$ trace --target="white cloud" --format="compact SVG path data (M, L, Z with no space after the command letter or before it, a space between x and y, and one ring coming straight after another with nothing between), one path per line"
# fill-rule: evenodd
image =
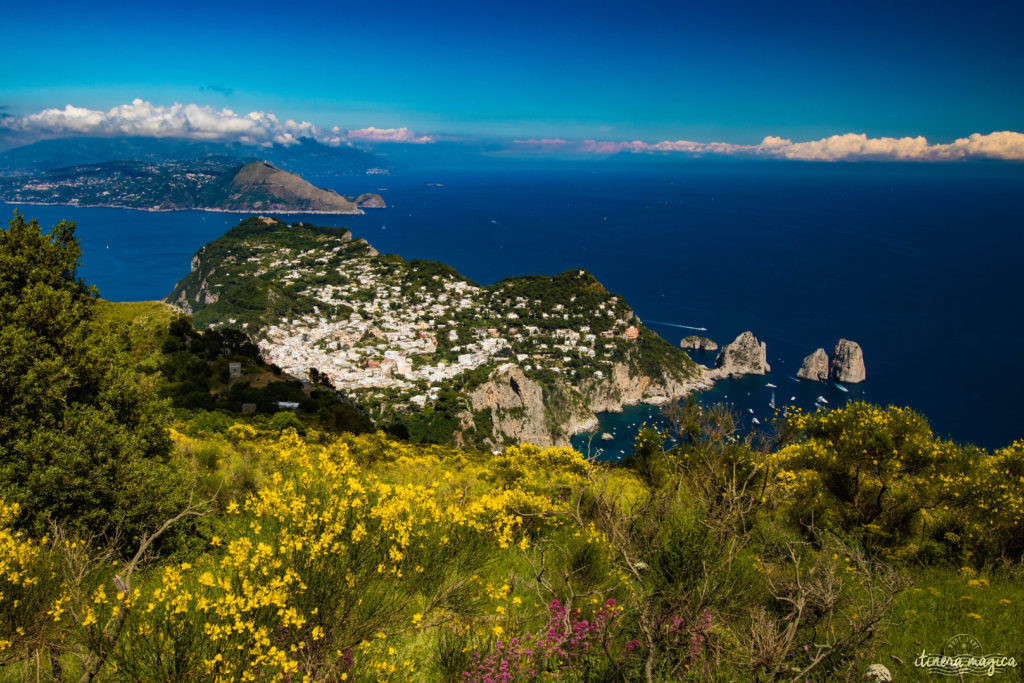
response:
M867 159L925 161L983 158L1010 160L1024 160L1024 134L1006 131L984 135L976 133L948 144L930 144L923 136L895 138L888 137L870 138L863 134L848 133L806 142L794 142L789 139L768 135L757 146L719 142L699 142L683 140L649 143L641 141L607 141L585 140L576 144L576 152L597 154L673 152L697 155L719 154L815 161L829 161ZM516 143L531 144L537 141L523 140Z
M814 141L793 143L791 140L768 136L757 147L757 153L781 158L826 161L857 159L907 160L920 161L945 160L971 158L985 158L1009 160L1024 160L1024 134L1008 131L985 134L976 133L948 144L930 144L923 136L895 138L888 137L870 138L863 134L848 133L843 135L836 135Z
M181 104L158 106L136 98L130 103L104 111L66 105L63 109L53 108L22 116L0 116L0 127L29 139L78 135L105 136L141 136L214 140L235 140L250 144L268 145L275 144L290 145L305 137L333 146L356 142L422 144L435 142L437 137L415 133L406 127L386 128L369 127L345 130L338 127L322 128L307 121L281 120L273 113L260 111L239 114L227 108L217 109L207 105ZM599 154L632 153L676 153L696 155L731 155L816 161L831 161L865 159L931 161L977 158L1024 160L1024 134L1010 131L975 134L948 143L930 143L924 137L870 138L866 134L846 133L810 141L796 142L786 138L767 136L757 145L680 140L655 142L543 139L515 140L512 144L540 153L558 151Z
M394 142L416 144L426 144L434 142L434 138L427 136L418 136L406 127L382 129L371 127L347 131L347 138L354 140L363 140L375 142Z
M988 158L1024 160L1024 134L1010 131L1001 131L984 135L976 133L966 138L957 139L953 143L946 145L936 145L936 157L942 158L986 157Z
M175 103L169 106L158 106L136 98L131 103L114 107L108 111L94 110L68 105L62 109L52 108L19 117L13 116L0 119L0 127L35 137L54 137L74 135L107 136L136 136L197 139L202 140L236 140L244 143L268 145L275 143L289 145L304 137L312 138L326 144L337 146L350 140L381 140L370 135L360 134L369 131L392 135L387 141L423 143L433 141L427 136L417 136L406 129L363 129L347 135L337 127L322 129L307 121L281 120L273 113L259 111L241 115L227 108L218 109L205 105Z
M841 135L836 135L813 141L795 143L790 140L771 136L766 137L756 149L756 153L790 159L825 161L864 158L871 158L901 160L919 160L931 158L931 148L924 137L883 138L869 138L863 134L848 133Z

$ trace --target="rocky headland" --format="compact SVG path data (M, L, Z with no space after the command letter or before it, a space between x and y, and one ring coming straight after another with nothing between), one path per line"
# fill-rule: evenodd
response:
M166 299L191 315L198 326L240 327L256 340L266 358L293 376L304 377L312 367L384 425L405 424L413 438L488 447L526 441L542 445L567 445L570 435L597 426L596 414L639 402L661 404L710 385L716 375L643 325L623 299L605 289L590 273L577 269L554 276L513 277L482 288L445 265L381 254L346 230L285 223L263 215L249 219L197 252L190 272Z

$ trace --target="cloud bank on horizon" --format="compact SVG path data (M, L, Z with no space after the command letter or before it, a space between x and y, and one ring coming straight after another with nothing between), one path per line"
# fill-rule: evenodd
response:
M1009 160L1024 160L1024 134L1010 131L1002 131L986 134L975 133L947 144L940 143L930 144L924 136L895 138L888 137L870 138L866 134L848 133L805 142L795 142L790 139L767 135L760 144L750 145L719 142L707 143L683 140L652 143L640 141L608 141L586 140L578 142L559 139L515 140L516 144L528 149L547 152L606 154L631 153L684 153L692 155L730 155L812 161L831 161L865 159L919 161L939 161L978 158Z
M0 128L38 138L72 136L112 136L178 138L215 141L233 141L256 145L293 145L303 138L311 138L327 145L336 146L358 141L422 144L434 142L430 136L417 135L407 128L383 129L372 127L346 131L339 127L321 128L308 121L281 120L272 112L256 111L241 115L227 108L217 109L208 105L180 104L157 106L140 98L105 111L66 105L63 109L49 108L36 113L0 119Z
M75 136L139 136L239 142L256 145L292 145L307 137L332 146L369 143L431 144L439 139L434 136L415 133L406 127L345 129L335 126L326 129L307 121L281 120L272 112L255 111L242 115L228 109L195 104L154 105L140 98L105 111L67 105L63 109L51 108L27 115L0 117L0 128L32 138ZM515 140L509 146L520 153L601 155L628 153L667 154L676 153L694 156L721 155L813 161L831 161L867 159L917 161L940 161L970 159L1024 160L1024 134L1011 131L998 131L986 134L976 133L949 143L929 143L924 136L895 138L889 137L871 138L864 134L846 133L811 141L797 142L787 138L768 136L755 145L722 142L666 141L650 143L642 141L576 141L554 138Z

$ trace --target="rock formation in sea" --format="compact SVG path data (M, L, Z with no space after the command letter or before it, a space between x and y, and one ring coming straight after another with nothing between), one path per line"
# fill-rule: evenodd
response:
M819 348L811 354L804 358L802 366L796 375L798 378L816 381L823 381L829 378L829 357L823 348Z
M763 375L770 371L770 367L766 359L766 344L758 341L749 330L741 334L731 343L722 348L716 360L716 369L714 373L716 377L739 377L750 374Z
M862 349L858 343L844 339L840 339L833 353L829 370L829 378L835 381L846 383L858 383L865 381L866 375Z
M716 342L708 338L695 335L689 335L681 340L680 344L680 348L685 349L690 349L704 351L715 351L719 348Z

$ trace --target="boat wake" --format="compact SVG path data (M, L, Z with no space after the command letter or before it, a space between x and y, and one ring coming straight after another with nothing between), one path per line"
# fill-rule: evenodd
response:
M650 324L654 324L698 331L707 331L707 327L698 327L678 324L659 321L651 320L646 320L645 323Z

